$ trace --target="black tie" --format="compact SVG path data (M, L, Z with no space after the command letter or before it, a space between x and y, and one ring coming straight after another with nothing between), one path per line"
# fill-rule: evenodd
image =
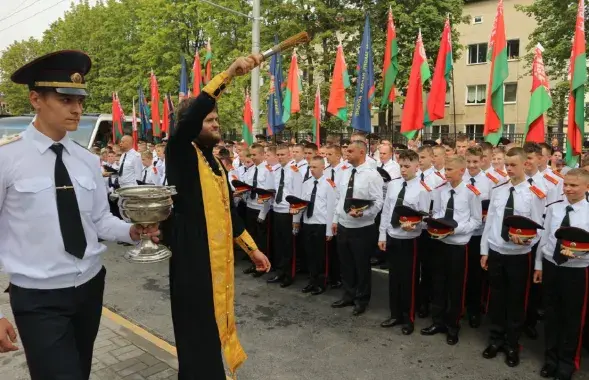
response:
M127 153L125 153L118 172L119 177L123 177L124 165L127 155Z
M64 146L61 144L53 144L50 148L56 155L55 170L54 177L55 175L56 198L60 228L65 249L69 253L79 259L83 259L87 244L74 188L67 170L63 162L62 155Z
M282 201L283 196L284 180L284 168L281 168L281 170L279 186L276 196L276 203L281 203Z
M420 178L421 182L424 182L425 177L423 171L420 175Z
M586 193L586 199L589 203L589 191L587 192Z
M310 167L311 166L307 165L307 169L306 173L304 177L304 181L307 181L305 180L309 179L310 175L309 176L310 171Z
M401 206L403 203L407 185L407 182L403 181L402 188L398 195L395 205L395 207L393 210L391 221L391 225L395 228L399 228L400 224L400 217L395 211L395 210L397 206Z
M380 168L383 169L384 167L384 163L381 163L381 164Z
M475 186L476 181L475 179L471 177L470 180L472 186Z
M258 173L258 169L256 166L253 178L252 186L255 188L257 187L257 179ZM255 199L256 196L253 190L252 192L251 190L250 195L250 199Z
M514 193L515 189L513 186L509 188L510 192L510 193L507 201L505 207L504 214L504 218L509 217L514 215ZM504 241L508 242L509 240L509 227L504 224L503 224L502 228L501 237L502 237Z
M354 167L351 173L352 173L349 180L347 189L346 194L346 198L344 202L344 210L347 214L350 211L351 207L351 203L350 199L354 198L353 197L353 192L355 175L357 171Z
M562 255L561 250L561 240L557 240L555 248L553 255L553 259L557 265L560 265L568 261L568 257ZM565 216L562 221L560 227L570 227L570 217L569 212L573 211L573 207L570 205L566 207L566 212Z
M333 167L331 170L331 180L334 181L335 181L335 170Z
M314 186L311 194L310 203L308 204L307 211L307 218L311 218L313 215L314 208L314 204L316 197L317 188L318 182L316 179L314 182Z
M454 189L450 189L450 197L447 203L444 219L448 219L449 220L453 219L454 213L454 194L456 193Z
M146 168L145 167L144 172L143 178L142 181L144 185L146 181L146 179L148 168Z
M531 177L527 179L527 180L530 185L533 185L533 180Z

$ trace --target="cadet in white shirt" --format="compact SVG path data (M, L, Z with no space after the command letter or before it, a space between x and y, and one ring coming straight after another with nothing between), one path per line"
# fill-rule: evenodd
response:
M131 136L126 135L121 138L120 144L119 144L123 153L119 161L118 183L120 187L137 186L139 180L141 180L141 173L143 168L140 156L133 148L133 140Z
M91 68L91 60L85 53L77 51L60 51L38 58L17 70L11 78L14 83L29 85L29 99L36 112L36 119L22 134L0 141L0 224L3 234L0 244L0 265L10 277L10 298L12 309L25 351L28 367L32 380L60 379L88 379L90 375L94 342L99 328L106 271L100 262L100 255L107 249L98 239L132 242L140 240L140 233L144 232L155 237L159 233L154 225L143 231L112 216L109 210L106 189L103 183L100 163L97 157L71 140L68 134L77 130L86 94L84 77ZM0 314L0 352L16 351L16 335L11 323Z
M389 298L390 318L381 323L381 327L387 328L402 325L402 334L407 335L413 334L417 296L415 293L420 269L417 265L418 241L422 228L422 224L403 220L395 210L397 206L407 206L413 210L428 213L430 205L429 189L420 180L416 175L418 168L419 156L413 151L407 150L400 153L399 158L402 178L395 179L389 182L380 222L378 243L379 249L386 252L389 269Z
M295 229L294 223L300 222L300 215L291 216L290 209L290 204L286 200L286 196L291 196L300 197L302 184L301 174L296 165L289 166L289 150L287 145L282 145L275 150L277 158L281 166L274 174L274 188L276 191L273 204L272 221L272 234L273 250L272 264L277 271L276 275L267 280L268 283L280 283L281 287L287 287L291 285L293 281L292 269L293 251L293 232Z
M268 223L267 216L271 208L272 200L261 203L258 202L258 196L251 191L246 197L247 201L246 224L246 228L261 251L267 252L268 244ZM250 157L254 164L246 173L244 182L256 188L267 189L274 189L273 175L268 170L264 162L264 147L259 144L253 144L249 149ZM263 272L257 272L253 264L243 272L246 274L251 274L256 277L263 275Z
M310 168L308 167L308 163L305 158L304 150L304 146L301 144L295 144L292 148L292 160L294 161L294 165L296 165L301 173L303 181L308 178L309 178L310 174Z
M374 224L375 218L382 208L383 202L383 180L379 173L366 161L366 144L361 141L355 141L348 146L348 160L352 168L345 171L340 183L348 185L338 187L339 196L334 215L332 228L334 235L338 235L337 243L340 260L344 292L342 299L333 303L331 307L338 308L349 306L354 306L353 315L359 315L364 313L370 300L371 292L371 277L370 254L374 249L377 239L377 230ZM351 199L371 201L373 203L366 209L361 211L351 207Z
M137 184L144 185L160 185L162 179L158 170L156 166L153 165L153 158L151 152L145 151L141 154L141 158L143 167L140 178Z
M325 169L324 174L327 178L331 180L337 185L339 185L342 176L345 170L349 168L350 165L345 162L342 158L342 149L337 145L328 145L326 149L326 157L329 165Z
M310 293L313 295L319 295L325 291L326 279L324 275L325 271L325 265L326 245L333 237L331 223L336 202L336 187L334 182L324 176L324 160L321 156L316 156L311 159L310 164L312 177L303 184L301 199L309 201L307 208L300 213L304 225L302 238L305 245L305 251L307 255L307 263L310 276L308 284L302 289L302 293Z
M506 364L511 367L519 365L519 340L525 319L525 309L527 289L532 277L530 264L533 260L531 253L532 246L539 241L540 235L525 243L518 238L510 236L508 227L504 225L504 219L509 216L518 215L528 218L542 225L542 216L545 203L539 193L534 193L531 186L526 180L524 168L527 158L526 152L521 148L517 147L509 150L506 155L507 172L511 180L494 188L491 193L490 203L481 243L481 267L488 271L490 294L488 315L491 320L489 346L483 351L483 357L489 359L496 357L498 351L504 351L506 355Z
M454 220L457 224L456 228L447 234L439 237L441 244L434 245L441 250L438 254L432 256L433 280L432 318L433 324L429 327L421 330L421 335L433 335L443 332L447 333L446 341L450 346L458 343L458 336L465 298L465 285L467 277L468 251L466 246L472 235L482 225L482 209L481 202L476 191L466 185L462 180L466 167L466 159L462 156L456 155L446 159L445 174L448 182L434 190L433 219L439 219Z
M481 237L484 229L484 219L481 227L475 230L468 243L468 269L466 291L466 309L468 313L469 323L470 327L475 328L480 327L481 321L482 296L483 288L483 271L479 264L480 258ZM466 156L467 170L463 177L463 182L467 184L477 195L481 202L489 200L491 189L495 184L485 175L481 168L483 157L483 151L480 147L476 146L467 149Z
M392 179L397 178L401 176L400 167L398 163L393 160L393 149L391 145L386 144L382 144L379 148L379 155L380 161L379 166L388 172L391 178Z

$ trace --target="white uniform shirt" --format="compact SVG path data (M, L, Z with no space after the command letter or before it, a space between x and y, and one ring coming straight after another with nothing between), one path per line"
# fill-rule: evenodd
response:
M336 203L336 195L337 191L335 187L335 183L331 183L324 175L318 181L312 217L308 217L306 208L298 215L302 215L304 225L305 224L311 224L326 225L326 236L333 236L332 231L332 225L333 215ZM310 201L316 178L313 177L304 182L302 190L301 199Z
M552 263L557 265L553 259L554 252L557 242L555 235L556 231L560 228L562 222L566 214L566 207L571 205L566 199L563 201L559 201L547 207L546 218L544 224L545 229L539 245L539 250L543 253L536 256L535 270L542 270L542 258L545 258ZM589 232L589 203L584 199L572 205L573 209L569 214L570 226L579 228ZM589 254L578 258L571 258L559 266L573 268L584 268L589 266Z
M424 171L418 170L416 176L421 179L421 174L423 174L425 184L431 189L434 189L441 185L446 181L444 175L441 173L436 171L432 165L431 167Z
M382 178L378 172L372 167L370 163L366 162L355 168L351 167L345 170L338 186L338 201L334 213L333 224L339 224L347 228L359 228L368 226L374 223L375 218L382 208L383 202L383 197L382 190L384 183ZM363 211L363 216L356 218L350 216L343 210L349 181L354 168L356 170L354 181L353 193L352 197L356 199L362 199L374 201L372 205L367 209Z
M246 172L245 181L248 185L254 186L254 178L257 168L257 188L266 189L274 189L274 184L272 172L269 172L265 164L262 163L256 166L254 165ZM262 204L258 203L257 195L256 194L252 200L249 193L246 194L247 203L247 207L256 210L260 211L258 218L264 220L272 205L272 200L265 202Z
M67 135L60 142L64 147L62 158L74 187L87 244L84 258L80 260L65 251L58 216L54 178L56 155L49 148L54 142L31 125L21 135L21 140L0 146L0 228L2 235L0 242L0 263L10 278L11 283L21 287L35 289L54 289L80 286L94 277L101 269L100 254L106 251L106 246L98 242L98 237L106 240L133 243L129 235L130 225L113 216L110 212L98 158L72 141Z
M392 180L401 176L401 173L399 164L391 159L385 163L381 163L377 166L387 171L391 178Z
M481 202L490 199L491 190L494 186L494 184L486 175L483 171L481 171L473 177L469 174L468 169L463 177L463 181L467 184L473 184L480 193L479 198ZM473 236L482 236L484 229L484 221L480 227L473 234ZM471 180L471 179L472 178L474 179L474 185Z
M376 169L379 163L378 164L377 160L369 155L366 155L366 162L369 166L370 168L375 169Z
M278 192L282 173L284 173L284 182L281 202L277 203L276 195L274 199L273 210L276 212L285 214L290 212L290 204L286 201L286 197L291 195L300 198L302 185L301 173L295 165L290 166L280 167L274 174L274 187L277 196ZM301 219L299 215L294 215L294 221L297 222Z
M561 195L560 186L549 181L545 178L541 172L537 171L532 177L533 184L541 190L546 196L545 201L545 205L550 204L562 199ZM530 179L526 174L526 180Z
M118 178L120 187L137 186L137 180L141 180L143 166L140 155L134 150L132 149L122 155L120 159L119 178Z
M160 178L160 174L156 167L155 168L152 164L148 167L143 167L140 180L141 181L148 185L160 185L163 179L164 178Z
M462 182L454 189L449 182L433 190L433 197L434 201L433 208L433 218L443 218L445 215L447 204L451 196L450 192L452 188L455 192L454 197L454 207L453 218L458 224L453 234L439 241L453 245L463 245L467 244L473 234L482 224L482 207L480 198Z
M301 174L301 178L303 182L304 181L311 177L310 166L307 161L303 159L297 163L296 164Z
M430 200L430 195L428 190L422 185L419 176L407 181L402 178L389 182L380 222L379 231L379 241L386 241L387 234L393 238L400 239L409 239L418 237L421 233L423 226L421 223L416 226L415 230L410 232L405 231L401 228L394 228L391 223L392 216L399 194L403 187L403 183L407 182L405 193L403 200L403 205L418 211L429 212Z
M337 166L333 167L331 165L326 168L324 172L324 176L329 179L333 180L337 187L339 184L343 175L344 171L350 167L350 165L343 161L340 161L340 162Z
M489 248L501 254L526 254L531 251L531 247L540 240L540 236L533 239L530 245L516 245L510 241L506 242L501 236L505 207L510 193L510 189L513 185L509 181L492 189L489 208L483 233L481 243L481 255L488 255ZM543 224L542 217L545 205L544 200L541 199L530 190L530 184L526 181L524 181L513 188L515 188L513 193L514 205L513 215L518 215L526 217L533 220L539 224Z

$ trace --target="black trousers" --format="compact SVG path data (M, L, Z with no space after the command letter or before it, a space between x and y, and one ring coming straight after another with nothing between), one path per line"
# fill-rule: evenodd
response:
M90 376L94 342L98 332L101 316L106 271L104 266L99 274L83 285L78 287L48 290L30 289L22 288L14 285L10 285L10 302L25 353L32 380L87 380Z
M246 229L250 234L254 240L260 251L266 254L268 246L268 217L261 223L258 222L258 218L260 211L255 209L247 208L246 213Z
M342 280L344 292L343 299L347 301L352 301L357 305L364 306L368 305L371 295L371 271L370 258L376 239L374 225L358 228L346 228L339 224L337 232L338 236L338 252L340 259Z
M337 249L337 236L333 236L331 241L327 242L326 250L328 270L328 281L330 284L334 284L341 280L340 260Z
M537 284L530 280L530 288L528 296L527 305L525 324L527 326L535 327L539 319L539 315L538 311L542 306L542 284ZM532 247L531 254L532 259L530 261L530 273L534 272L535 259L538 252L538 248L539 242Z
M457 333L460 327L459 322L462 316L465 302L467 268L468 264L468 250L466 245L452 245L439 242L442 244L436 245L436 252L432 252L433 278L433 298L431 308L433 323L442 326L446 326L451 333Z
M480 257L481 236L472 236L468 244L468 268L467 281L466 304L466 308L469 315L480 315L482 310L483 290L483 282L482 273L483 271L480 264L481 256Z
M518 348L519 339L525 318L531 275L531 257L530 253L522 255L504 255L489 249L488 266L488 271L490 291L488 315L491 319L490 334L490 343L500 346L507 344L510 348Z
M431 239L431 238L427 231L423 231L421 235L418 238L418 252L419 268L420 272L418 290L418 301L421 307L429 307L429 305L432 300L432 268L433 252L435 252L437 246L444 243Z
M309 283L318 286L325 287L326 242L326 225L318 224L305 224L303 236L304 244L304 250L307 256L307 262L309 274Z
M557 266L547 260L543 260L543 286L545 309L545 363L557 369L558 373L564 378L568 378L580 367L581 347L581 342L587 310L587 294L589 290L589 268L572 268Z
M391 314L391 318L402 320L406 323L414 323L415 319L416 288L417 284L418 262L418 244L417 239L398 239L387 237L387 245L386 254L389 265L389 272L388 276L389 284L389 305Z
M293 242L293 236L292 232L293 228L292 216L288 213L279 213L272 211L272 219L273 223L271 228L274 254L274 264L277 271L277 275L291 278L292 274Z

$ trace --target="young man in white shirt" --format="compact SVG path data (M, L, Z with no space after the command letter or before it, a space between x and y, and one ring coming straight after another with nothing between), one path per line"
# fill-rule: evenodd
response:
M160 172L158 171L157 167L153 165L153 157L152 152L147 150L141 153L141 157L143 168L141 173L140 180L137 181L139 185L160 185L161 180L160 176Z

